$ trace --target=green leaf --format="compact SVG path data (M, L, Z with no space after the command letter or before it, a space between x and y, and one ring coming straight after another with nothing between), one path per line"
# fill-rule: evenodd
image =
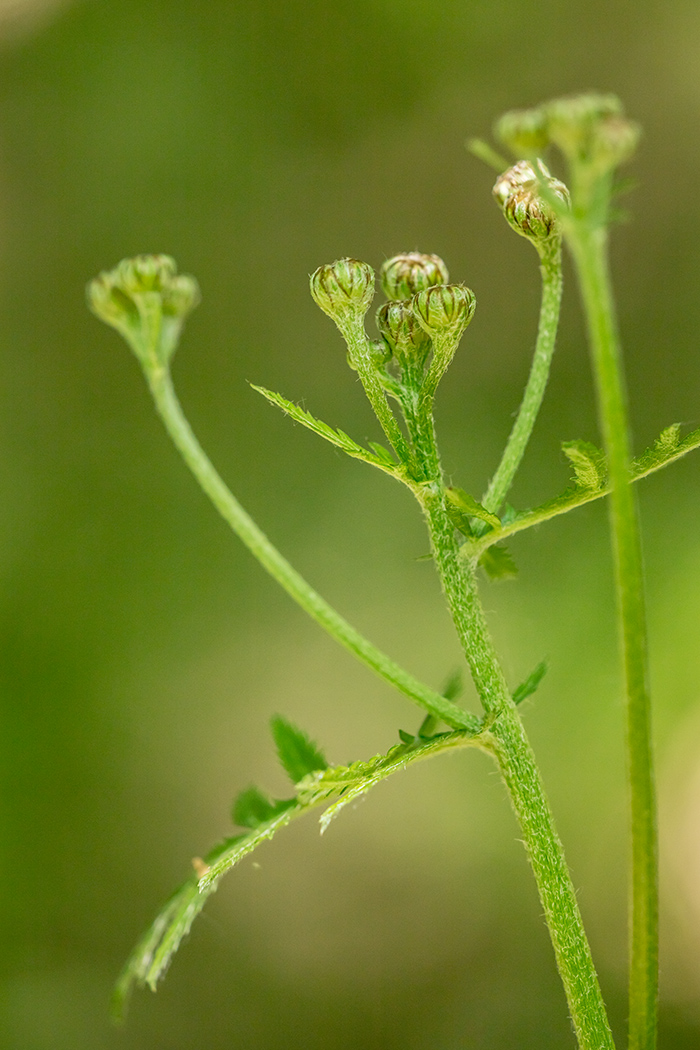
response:
M294 800L272 800L264 794L255 786L251 786L239 794L233 805L232 816L234 823L242 827L255 829L278 815L290 806L294 804Z
M451 701L457 699L463 690L463 673L461 669L457 668L448 676L441 691L442 695L447 699Z
M507 548L499 544L494 544L484 551L479 560L479 563L491 580L502 580L515 577L518 570L512 557Z
M414 744L416 738L415 735L403 730L399 729L398 732L399 737L402 743L409 746Z
M587 489L577 486L569 486L563 493L533 509L519 512L512 521L502 520L502 526L497 534L488 533L463 548L471 557L475 551L483 550L505 538L561 515L609 494L610 487L608 482L596 489ZM632 463L631 480L635 482L665 467L700 447L700 428L695 429L674 445L678 424L674 424L664 430L651 447Z
M309 805L326 800L333 794L340 795L323 813L320 820L322 833L343 808L389 776L416 760L425 758L451 747L465 745L464 731L455 731L437 735L422 742L409 747L404 743L395 745L384 755L378 755L367 761L359 761L346 766L330 767L323 771L311 774L297 785L299 802ZM475 742L473 736L469 742ZM457 739L461 734L462 740Z
M535 692L547 671L548 667L547 661L542 660L531 673L515 690L512 695L513 700L516 705L521 703Z
M562 443L562 449L574 468L576 485L580 488L598 490L605 483L607 472L606 462L604 453L594 445L585 441L577 440Z
M353 457L372 464L392 474L396 474L400 466L393 458L387 449L375 443L371 443L373 452L366 449L357 443L342 430L334 428L313 416L311 413L281 395L251 383L252 388L261 394L270 402L280 408L293 419Z
M680 424L672 424L664 429L649 448L635 461L633 468L635 473L652 469L661 465L678 451L681 445L680 430Z
M296 784L309 774L327 768L328 762L318 748L305 733L280 716L276 716L271 722L272 733L280 761L293 783Z
M497 515L490 512L463 489L455 487L446 488L448 514L452 509L470 518L476 518L485 522L496 529L500 527L501 522Z
M389 776L411 764L446 750L478 745L478 737L464 729L442 734L409 747L403 744L392 747L386 755L378 755L366 762L356 762L348 766L317 768L309 772L297 786L297 799L271 804L276 808L284 806L283 810L247 833L223 840L200 861L196 862L196 870L165 904L128 959L116 986L112 1004L115 1017L121 1019L133 985L147 985L153 989L165 974L173 956L209 897L215 890L221 877L264 842L271 840L277 831L312 808L325 806L336 795L336 800L321 814L322 831L339 810ZM298 739L303 738L306 748L312 746L304 735L295 730Z
M378 459L382 460L388 467L395 467L396 463L389 450L384 446L377 442L371 441L369 443L370 447L376 455Z
M518 511L510 504L506 502L501 518L501 522L502 526L510 526L523 512Z

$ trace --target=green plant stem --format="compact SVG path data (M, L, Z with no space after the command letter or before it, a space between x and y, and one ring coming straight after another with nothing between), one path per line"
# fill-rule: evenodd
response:
M542 294L537 339L531 369L520 407L499 465L489 484L481 502L486 509L494 513L498 512L508 493L525 451L543 400L555 347L562 293L561 237L553 237L540 248L540 270L542 278Z
M379 675L424 709L454 729L465 728L477 734L481 727L480 720L449 701L413 677L367 640L324 600L285 559L259 528L226 486L197 440L179 404L168 369L158 365L143 368L158 411L171 438L202 488L225 520L266 570L309 615L340 643Z
M434 559L438 568L449 607L476 687L486 712L486 732L482 742L494 755L507 788L522 832L542 903L570 1012L581 1050L613 1050L614 1044L596 972L585 933L574 889L534 757L515 705L509 691L490 635L477 589L475 562L460 557L454 529L447 514L442 477L435 477L430 484L423 486L420 496L430 533ZM424 435L426 442L431 440L432 433Z
M630 482L631 455L626 390L608 265L607 228L578 222L569 230L569 242L576 265L587 321L601 427L608 457L611 485L610 520L613 542L627 697L627 744L630 793L632 866L631 873L629 1015L629 1050L652 1050L656 1043L658 980L658 895L656 815L647 660L648 649L640 535L635 494Z
M356 369L366 394L387 438L390 442L401 462L408 467L414 466L414 462L410 449L396 418L392 411L372 360L371 344L365 332L363 319L351 318L337 324L346 342L352 366Z

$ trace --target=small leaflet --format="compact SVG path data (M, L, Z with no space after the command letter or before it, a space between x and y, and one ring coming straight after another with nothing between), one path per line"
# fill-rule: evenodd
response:
M503 580L515 577L518 571L515 563L508 549L500 544L494 544L486 549L479 560L479 564L490 578L495 581Z
M513 700L516 705L521 703L535 692L547 671L548 667L546 660L542 660L530 674L514 691L512 695Z
M281 764L295 785L310 773L328 768L328 763L321 751L304 732L280 716L276 716L271 722L271 730Z
M607 471L605 455L601 450L591 443L581 440L562 442L562 450L573 466L576 485L581 488L595 490L601 488L606 479Z

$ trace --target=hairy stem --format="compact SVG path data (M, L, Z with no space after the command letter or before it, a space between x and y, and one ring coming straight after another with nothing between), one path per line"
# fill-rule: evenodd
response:
M454 530L446 510L442 477L435 477L432 483L423 487L421 498L431 537L434 559L438 568L449 607L476 687L486 712L484 744L495 756L521 829L537 885L573 1023L581 1050L614 1050L614 1044L595 968L586 936L574 889L535 760L518 713L507 686L488 628L477 588L475 562L460 557Z
M387 438L393 447L402 463L409 467L414 465L414 460L404 435L390 406L371 357L371 345L365 331L363 320L353 318L338 324L348 348L350 361L358 373L366 394Z
M481 728L480 720L449 701L416 679L384 654L355 629L316 592L279 552L234 497L204 452L185 417L174 390L169 372L159 365L144 369L157 409L171 438L200 485L224 519L266 570L309 615L340 643L380 676L421 707L454 729L465 728L475 733Z
M542 294L537 339L531 370L520 407L499 465L489 484L481 502L486 509L494 513L498 512L508 493L525 451L541 406L547 383L556 340L562 293L561 238L555 237L541 249Z
M630 802L632 867L631 872L629 1012L629 1050L652 1050L656 1044L658 981L658 895L656 814L648 676L647 635L641 544L635 495L630 480L631 455L626 390L608 264L606 227L576 223L568 235L578 274L587 321L601 427L609 463L611 489L610 512L627 697L627 743Z

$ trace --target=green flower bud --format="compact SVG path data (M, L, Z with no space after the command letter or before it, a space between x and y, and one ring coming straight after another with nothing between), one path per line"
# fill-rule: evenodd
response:
M637 123L622 117L611 116L600 123L597 129L593 149L593 162L607 171L613 169L631 158L636 151L641 135L641 128Z
M311 276L310 283L311 295L319 307L337 323L350 316L362 318L368 310L374 296L375 273L368 264L351 258L346 258L319 267Z
M629 158L635 151L640 133L638 125L624 118L622 103L614 95L601 95L593 93L551 101L544 106L549 134L551 139L571 161L592 163L601 170L610 170Z
M455 284L434 286L418 293L410 303L422 328L432 338L444 334L457 337L462 333L472 319L476 305L476 300L472 291L465 286Z
M175 262L171 257L163 255L142 255L134 258L122 260L113 270L103 272L87 285L88 304L95 315L119 332L144 364L165 363L175 350L184 321L201 299L196 279L188 275L177 275Z
M533 109L512 111L505 113L497 122L494 128L494 135L517 155L542 154L549 142L545 111L539 107Z
M382 305L376 313L376 325L389 350L400 358L408 354L419 359L424 359L430 348L430 339L421 326L412 308L411 300L392 300Z
M510 225L520 234L534 241L544 241L559 234L558 219L553 206L542 196L541 187L542 183L565 204L569 206L569 195L567 187L559 180L552 176L544 163L538 160L534 168L528 161L520 161L498 178L493 188L493 194Z
M381 279L384 292L389 300L404 300L409 299L419 292L436 285L446 284L449 280L448 270L442 259L437 255L412 252L397 255L385 261L381 268Z

